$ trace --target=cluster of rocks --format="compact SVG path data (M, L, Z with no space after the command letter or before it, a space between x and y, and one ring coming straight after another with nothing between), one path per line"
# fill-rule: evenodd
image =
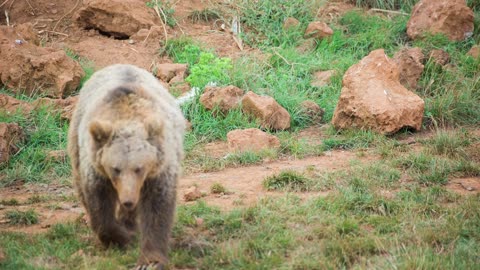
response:
M417 89L419 80L424 70L426 61L432 61L435 65L444 66L449 65L450 57L448 53L442 50L436 49L424 53L421 47L400 49L391 60L382 49L373 51L358 63L349 68L343 77L341 95L333 116L332 123L337 129L349 129L353 128L370 129L385 134L392 134L404 128L417 130L421 128L424 109L424 101L412 91ZM453 41L459 41L471 37L473 33L473 12L466 4L464 0L451 1L447 0L420 0L413 9L412 15L407 25L407 35L412 39L421 39L430 34L442 34ZM479 47L475 46L467 53L472 57L479 57Z
M250 91L246 93L241 89L235 86L230 85L225 87L207 86L200 98L200 103L208 110L212 110L219 113L226 114L231 110L241 107L242 111L246 114L258 120L261 128L271 130L285 130L290 128L291 117L287 110L280 105L275 99L269 96L262 96ZM230 150L239 152L248 151L258 151L267 148L276 148L280 146L278 138L259 129L252 128L243 130L233 130L227 134L227 141ZM302 111L314 121L320 121L324 111L313 101L306 101L301 104Z

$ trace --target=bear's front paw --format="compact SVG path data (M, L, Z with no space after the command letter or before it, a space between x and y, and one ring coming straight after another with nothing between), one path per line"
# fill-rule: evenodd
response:
M151 263L149 264L145 264L136 266L134 269L135 270L164 270L165 268L163 264L159 263Z

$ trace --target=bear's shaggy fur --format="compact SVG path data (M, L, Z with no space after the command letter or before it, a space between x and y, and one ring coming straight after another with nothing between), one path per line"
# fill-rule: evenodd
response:
M152 74L142 69L129 65L113 65L96 72L86 83L81 90L79 100L73 115L68 137L68 152L72 163L74 182L78 195L90 218L91 227L105 247L114 244L124 247L133 238L136 230L141 232L141 254L137 265L156 263L161 266L167 262L168 242L174 215L176 195L176 183L180 172L183 153L183 143L185 120L175 100Z

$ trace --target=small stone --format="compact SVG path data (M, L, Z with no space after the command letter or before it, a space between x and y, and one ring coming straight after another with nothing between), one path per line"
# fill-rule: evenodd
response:
M202 197L202 195L201 193L196 186L191 186L193 187L188 188L185 193L184 195L184 199L186 202L195 201Z
M314 22L312 22L308 25L304 35L305 38L311 38L322 39L329 36L333 35L333 31L326 23L318 21Z

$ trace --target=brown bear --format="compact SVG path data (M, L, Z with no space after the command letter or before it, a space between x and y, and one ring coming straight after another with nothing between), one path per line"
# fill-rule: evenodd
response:
M82 87L70 126L68 137L68 151L72 165L75 187L90 219L91 228L105 246L113 245L126 246L134 236L137 230L141 232L140 244L141 252L137 264L139 269L144 269L148 264L160 269L167 263L168 242L174 216L176 196L176 183L180 173L185 125L184 117L176 101L151 73L131 65L113 65L96 72Z

